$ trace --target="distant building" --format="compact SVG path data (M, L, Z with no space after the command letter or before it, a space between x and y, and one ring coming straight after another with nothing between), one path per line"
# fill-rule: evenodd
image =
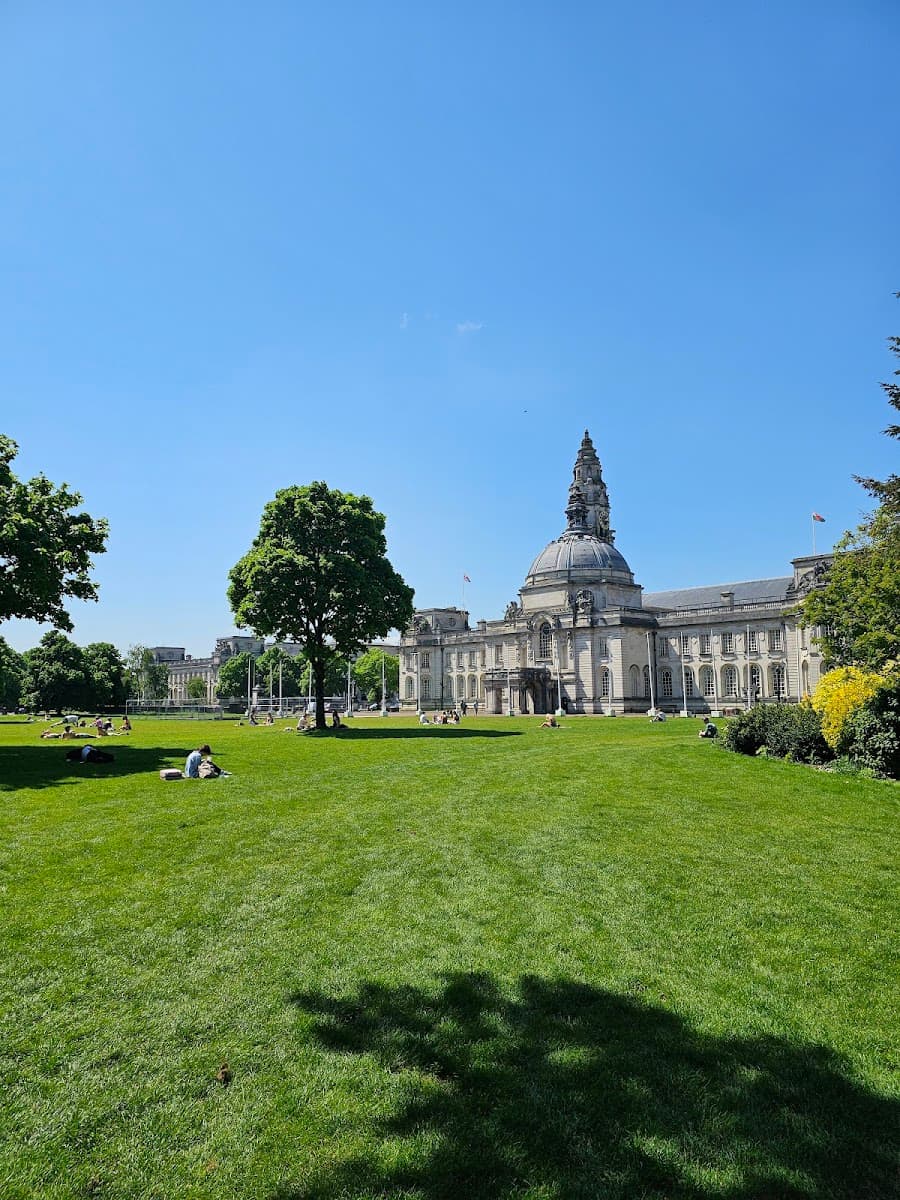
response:
M217 699L216 688L220 665L241 653L249 653L257 658L265 649L265 640L248 636L232 635L217 639L212 655L206 658L194 658L185 654L183 648L159 647L150 648L155 660L168 666L168 695L171 700L180 702L189 699L187 692L188 681L195 678L203 679L206 689L206 702L215 703Z
M193 658L185 653L184 647L152 647L151 652L155 662L166 664L168 671L168 694L170 701L179 702L188 701L187 687L188 681L195 678L203 679L206 689L206 702L212 704L218 701L217 689L219 670L223 663L242 653L249 653L256 659L267 649L277 646L289 657L297 657L303 653L302 645L291 642L267 642L263 639L238 635L217 638L213 652L208 658ZM375 648L395 657L400 653L396 643L378 641L370 643L368 648Z
M793 559L793 573L780 577L645 594L614 542L607 491L592 440L586 430L575 463L563 533L542 550L527 572L524 585L499 620L480 620L472 630L467 613L454 607L418 609L400 644L400 700L405 710L447 707L465 702L489 713L546 713L560 706L571 713L610 714L647 711L653 698L659 708L701 713L741 706L753 701L796 701L815 687L822 669L820 653L797 619L798 601L824 578L830 555Z

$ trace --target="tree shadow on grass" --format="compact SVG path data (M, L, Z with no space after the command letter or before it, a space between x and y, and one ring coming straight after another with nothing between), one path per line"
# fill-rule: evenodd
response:
M164 766L176 765L181 768L188 751L182 747L139 747L129 744L126 738L99 738L89 740L47 740L35 745L0 747L0 792L8 792L26 788L35 789L74 784L82 780L114 777L157 772ZM68 763L65 753L74 748L89 744L115 755L115 762L108 764Z
M292 1003L315 1019L314 1036L329 1050L372 1057L384 1070L401 1075L404 1098L390 1117L372 1120L380 1146L322 1169L316 1176L278 1189L270 1200L336 1200L341 1197L497 1200L515 1197L592 1200L886 1200L897 1196L897 1134L900 1105L855 1083L834 1051L777 1037L720 1038L701 1035L670 1010L575 982L523 976L511 998L485 974L448 975L440 991L366 984L349 1000L313 992L295 994Z

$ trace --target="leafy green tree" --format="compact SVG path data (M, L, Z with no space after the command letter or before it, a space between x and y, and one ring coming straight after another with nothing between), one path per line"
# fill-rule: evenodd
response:
M83 653L90 684L90 695L88 706L92 708L122 707L126 698L125 685L125 664L116 647L109 643L91 643L83 649Z
M255 664L256 677L264 694L269 694L271 680L272 695L277 696L279 691L279 669L281 672L282 695L287 696L303 695L302 681L306 674L306 658L292 656L276 645L271 647L258 657Z
M217 684L217 695L222 699L235 698L246 698L248 690L248 666L251 656L246 652L242 652L225 661L219 668ZM252 677L254 683L256 679L255 672Z
M72 622L62 603L66 597L89 601L97 598L97 584L89 578L93 555L104 552L108 529L107 522L76 510L83 498L64 484L58 487L41 475L27 481L18 480L10 467L18 452L17 443L0 434L0 620L16 617L48 622L60 629L71 631Z
M857 666L880 673L900 658L900 476L893 474L883 481L857 477L859 482L880 502L873 514L854 531L848 532L838 544L824 586L809 594L803 605L804 624L823 627L819 639L827 665ZM882 384L892 406L900 411L900 385L890 382ZM891 337L888 342L892 352L900 358L900 337ZM892 424L884 432L892 438L900 437L900 425Z
M24 653L26 668L23 689L36 708L51 711L90 707L91 683L84 651L59 631L49 631L41 640L38 646Z
M823 628L819 640L826 663L830 666L858 666L878 674L900 657L900 520L882 507L866 522L838 543L825 585L807 596L803 608L804 623Z
M256 634L300 643L312 665L318 729L325 726L326 669L339 656L350 656L371 639L385 636L392 628L402 628L411 620L413 593L387 559L383 515L374 510L371 499L331 489L322 481L311 485L280 490L263 511L260 530L251 547L229 573L228 597L239 626L253 629Z
M357 658L352 665L352 674L359 688L370 702L382 701L382 661L384 661L384 673L387 695L395 694L399 687L399 660L395 655L385 654L380 650L372 648Z
M5 640L0 636L0 706L8 710L14 709L19 705L22 693L22 686L25 669L25 661L23 656L11 648Z
M130 647L126 659L125 682L126 693L129 697L150 700L163 698L168 695L168 670L165 664L156 662L151 651L145 646L137 644Z
M200 701L207 699L207 685L205 680L200 677L192 677L187 681L186 688L186 694L191 699Z

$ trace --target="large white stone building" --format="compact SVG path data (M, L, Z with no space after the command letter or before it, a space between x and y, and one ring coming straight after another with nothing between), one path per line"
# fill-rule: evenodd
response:
M830 555L793 559L791 576L645 594L614 542L607 491L593 444L586 430L575 463L563 533L540 552L528 571L517 601L510 602L502 619L479 621L471 628L468 613L454 607L419 609L400 643L400 699L405 711L451 707L465 702L487 713L543 713L561 708L571 713L610 715L646 711L654 700L662 710L704 713L737 708L754 701L796 701L816 686L822 661L809 631L797 619L797 602L823 578Z

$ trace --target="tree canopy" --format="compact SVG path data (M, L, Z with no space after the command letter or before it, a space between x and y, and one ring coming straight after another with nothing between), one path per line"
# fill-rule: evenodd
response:
M86 701L86 706L93 708L122 707L126 698L125 679L125 664L118 650L110 643L90 643L83 652L89 685L89 697Z
M859 482L880 502L874 513L854 531L848 532L836 547L825 585L809 594L803 605L803 619L806 624L821 627L820 642L827 665L861 667L877 672L900 660L900 477L894 472L885 481L858 477ZM900 386L890 382L882 384L893 407L900 410ZM900 358L900 337L891 337L889 343L892 353ZM884 432L892 438L900 437L900 425L892 424Z
M248 666L251 656L246 652L242 652L225 661L219 668L217 684L217 693L220 698L246 698L248 691Z
M303 656L291 656L278 646L273 645L257 658L255 665L256 677L262 691L268 694L271 680L272 695L277 696L279 692L279 671L281 675L281 688L283 696L296 696L302 694L304 689L303 681L305 677L307 664Z
M41 474L28 481L20 481L10 467L18 452L17 444L7 436L0 435L0 620L16 617L51 623L57 628L72 631L72 622L62 603L68 597L83 600L96 600L98 585L89 578L93 555L104 552L108 529L107 522L77 510L83 498L64 484L58 487Z
M15 709L19 704L21 699L23 678L25 671L25 661L23 656L11 648L4 639L0 636L0 706L7 709Z
M385 636L393 628L404 628L412 616L413 591L392 567L386 555L385 517L374 510L371 499L331 489L323 482L280 490L263 511L259 532L251 547L229 573L228 597L239 626L250 628L258 635L301 643L313 669L317 727L324 727L325 664L338 655L349 656L371 639Z
M90 683L84 651L60 632L50 631L44 635L39 644L25 653L26 670L22 689L27 695L30 706L47 711L77 709L84 706L90 692Z
M126 692L129 697L144 699L157 699L165 697L168 692L168 670L164 663L156 662L149 648L140 644L130 646L126 660L125 682Z
M352 674L358 686L370 701L382 701L382 662L384 666L384 676L387 695L396 693L399 687L399 658L392 654L385 654L380 650L371 648L357 658L352 665Z

